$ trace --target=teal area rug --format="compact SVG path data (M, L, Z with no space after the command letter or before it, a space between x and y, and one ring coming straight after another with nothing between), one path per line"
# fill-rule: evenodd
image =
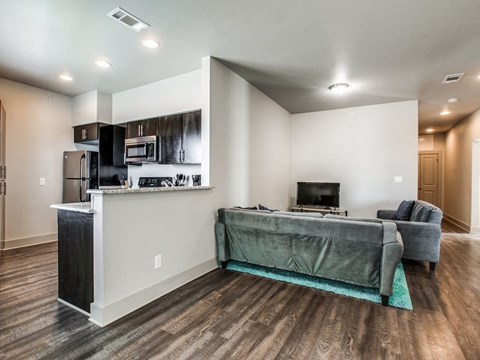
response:
M381 297L378 289L374 289L370 288L312 276L274 268L270 268L231 260L227 264L227 269L233 271L245 273L262 277L294 284L312 288L337 294L365 300L376 303L381 303ZM402 263L397 267L394 279L393 294L389 299L389 306L395 307L408 310L413 310L413 308Z

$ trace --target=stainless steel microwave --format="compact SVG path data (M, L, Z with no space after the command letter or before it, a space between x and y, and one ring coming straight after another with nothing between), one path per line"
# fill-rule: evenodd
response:
M125 164L135 164L153 162L158 162L160 157L160 152L159 141L157 136L146 136L142 137L130 138L125 139Z

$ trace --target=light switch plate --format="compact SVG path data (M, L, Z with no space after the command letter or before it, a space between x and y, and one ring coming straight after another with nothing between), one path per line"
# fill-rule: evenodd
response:
M45 178L40 178L40 184L41 186L45 186L46 185L46 181Z
M403 177L401 176L394 176L394 182L397 183L402 183L403 181Z
M161 268L161 254L160 254L156 256L155 257L155 269L159 268L160 266Z

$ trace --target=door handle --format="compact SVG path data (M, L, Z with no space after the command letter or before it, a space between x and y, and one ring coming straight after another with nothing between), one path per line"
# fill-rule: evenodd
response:
M85 200L83 194L82 183L85 179L83 175L83 168L82 164L85 160L85 155L82 155L80 159L80 177L79 194L80 202L85 202Z

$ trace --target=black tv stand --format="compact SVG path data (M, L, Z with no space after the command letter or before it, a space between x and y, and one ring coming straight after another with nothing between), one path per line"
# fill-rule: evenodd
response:
M348 210L346 209L326 207L304 206L300 205L296 205L296 206L291 207L291 211L294 212L314 212L324 214L332 214L339 215L348 216Z

